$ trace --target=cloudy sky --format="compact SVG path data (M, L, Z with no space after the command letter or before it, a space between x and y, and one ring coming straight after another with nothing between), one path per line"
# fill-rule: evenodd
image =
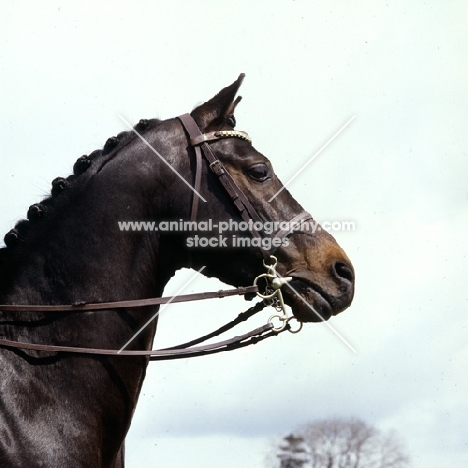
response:
M261 467L270 442L309 420L331 417L359 417L381 429L396 429L409 445L413 468L460 468L468 466L468 347L467 312L468 158L466 142L468 116L467 79L468 6L462 1L326 1L137 1L77 2L0 0L0 82L1 228L4 233L49 191L52 178L68 175L76 158L102 146L107 138L125 129L118 113L132 122L151 117L169 118L188 111L232 82L243 71L247 76L240 93L244 98L237 111L238 128L249 131L257 148L269 157L281 179L287 180L353 115L353 123L289 186L292 193L319 221L350 220L356 222L356 231L333 233L354 263L357 276L356 298L350 310L329 322L358 350L354 354L323 324L307 325L299 335L285 335L250 349L194 360L151 364L127 443L128 468ZM163 346L215 327L247 307L240 298L198 306L171 306L161 318L156 345ZM186 292L224 287L217 281L198 278ZM194 273L182 270L168 285L166 293L174 292Z

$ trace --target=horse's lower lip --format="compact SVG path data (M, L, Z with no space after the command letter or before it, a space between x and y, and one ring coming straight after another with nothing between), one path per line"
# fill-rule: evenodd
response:
M286 286L282 288L285 296L285 301L292 309L294 316L299 320L305 322L319 322L328 320L333 315L333 311L329 302L322 293L317 290L312 284L300 278L295 278Z

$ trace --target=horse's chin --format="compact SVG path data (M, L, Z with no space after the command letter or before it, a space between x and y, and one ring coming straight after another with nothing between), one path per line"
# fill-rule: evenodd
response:
M329 320L334 314L333 309L326 297L311 284L301 279L294 278L286 287L282 287L285 303L291 307L294 316L301 322L319 322Z

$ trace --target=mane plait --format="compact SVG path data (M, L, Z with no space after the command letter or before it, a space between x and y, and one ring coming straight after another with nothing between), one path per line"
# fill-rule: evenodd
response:
M80 177L88 171L94 164L98 164L98 170L101 168L117 154L120 149L130 143L137 135L134 131L124 131L115 136L108 138L102 149L95 150L88 155L84 155L77 159L73 166L73 174L66 178L60 177L56 177L52 182L51 197L46 198L39 203L36 203L30 206L27 213L27 219L20 220L4 237L4 242L7 248L12 248L25 241L32 227L38 226L43 219L57 206L59 200L65 202L62 194L69 192L71 188L77 186L77 183L84 179ZM155 128L161 121L157 119L141 119L133 128L139 133ZM0 249L2 251L0 258L5 256L4 249Z

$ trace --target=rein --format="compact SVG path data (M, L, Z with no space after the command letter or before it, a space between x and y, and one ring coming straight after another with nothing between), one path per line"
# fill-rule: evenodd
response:
M265 325L255 329L248 333L218 342L201 346L194 346L191 342L168 348L157 350L122 350L46 345L30 343L24 343L3 339L0 340L0 346L26 350L80 354L96 355L101 356L118 356L149 357L150 361L176 359L194 357L222 352L240 348L259 342L266 338L277 335L281 331L276 331L272 323L268 323ZM241 321L245 320L265 307L265 303L259 302L257 305L240 314L237 319L204 337L194 340L194 343L204 342L213 336L216 336L232 328Z
M134 308L172 303L178 303L216 298L222 298L235 295L242 295L259 292L256 285L247 287L240 287L228 290L221 290L214 292L206 292L175 296L123 301L95 303L80 303L68 305L0 305L1 311L49 312L92 311L125 308Z
M192 341L172 347L158 350L124 350L102 349L26 343L4 339L0 339L0 347L38 351L70 353L106 356L140 356L147 357L151 360L166 360L193 357L222 352L241 348L258 342L287 330L293 333L299 332L303 326L300 321L297 329L293 330L290 324L291 320L297 320L292 316L288 316L280 288L292 278L280 278L276 271L277 258L272 255L277 248L267 250L260 246L259 247L263 257L263 264L267 272L258 276L252 286L223 290L168 297L97 303L80 303L65 305L0 305L0 310L5 311L38 312L71 312L94 311L124 308L132 308L226 297L236 295L255 294L263 300L241 314L234 320L207 335ZM199 198L195 192L199 193L201 185L202 161L204 156L213 172L217 176L245 221L261 221L260 217L245 195L214 153L208 142L228 138L238 138L252 143L247 133L239 131L219 131L203 134L190 114L185 114L178 117L189 136L189 141L195 152L195 165L194 190L191 211L191 221L197 221ZM261 310L266 306L273 306L278 312L271 316L266 324L247 333L214 343L198 345L229 330ZM311 220L312 216L306 212L302 212L291 220L289 224ZM275 234L274 238L281 239L290 235L293 230L283 229ZM250 234L255 238L262 238L261 234L249 223ZM260 293L257 283L261 278L266 282L266 290ZM279 325L275 326L273 321L279 321Z
M264 265L267 269L267 273L261 275L256 278L253 286L224 290L169 297L165 297L128 301L66 305L0 305L0 309L4 311L41 312L94 311L124 308L132 308L163 304L174 302L184 302L255 293L263 300L241 314L234 320L212 332L204 336L183 344L168 348L156 350L124 350L89 348L26 343L4 339L0 339L0 347L26 350L107 356L132 356L149 357L149 361L164 360L169 360L201 356L237 349L251 345L287 330L296 334L302 327L301 322L298 329L293 330L289 323L294 317L288 317L286 311L280 288L290 278L279 278L275 272L276 258L272 256L273 265ZM268 305L275 307L278 313L270 317L268 323L249 332L223 341L197 346L216 336L224 333L259 312ZM266 279L268 285L264 294L260 293L256 282L262 278ZM276 328L272 320L280 320L280 325Z

